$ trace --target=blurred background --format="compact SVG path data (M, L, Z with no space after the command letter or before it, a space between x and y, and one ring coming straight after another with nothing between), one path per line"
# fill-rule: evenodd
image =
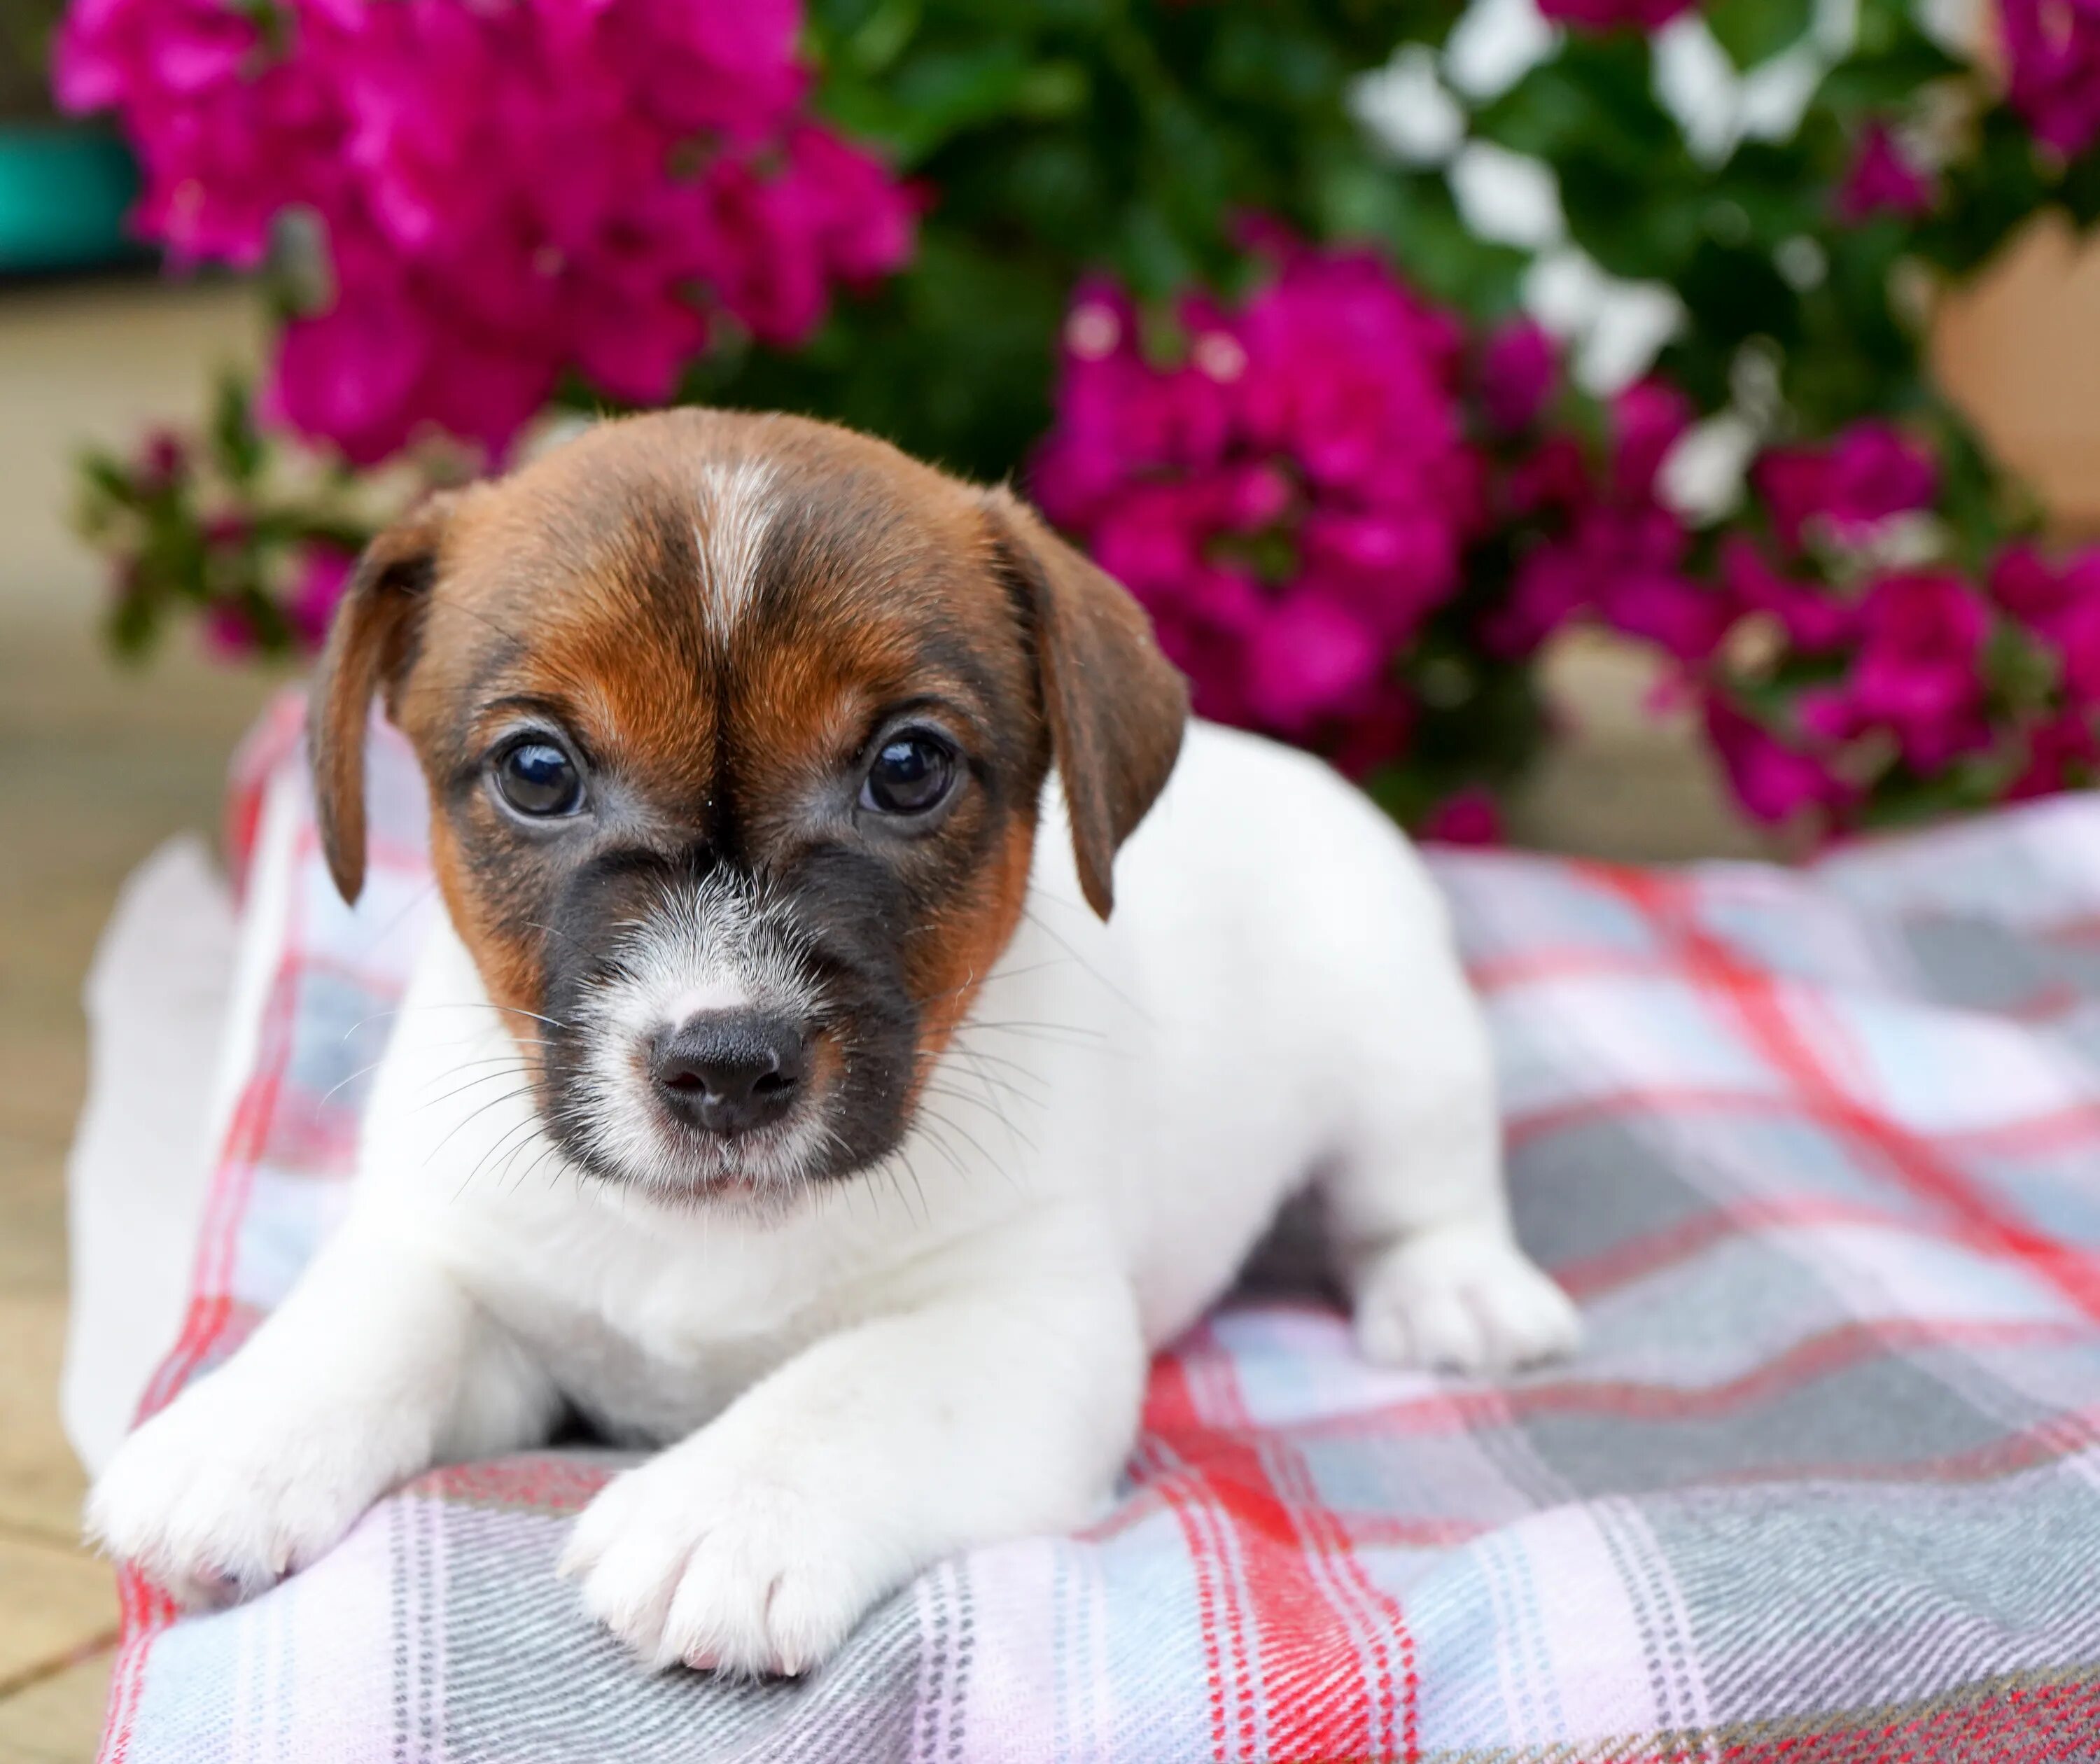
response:
M419 494L542 443L580 417L683 399L790 407L867 426L961 472L1014 478L1144 599L1207 712L1326 753L1418 831L1635 859L1806 853L1829 840L2093 782L2100 641L2100 259L2081 242L2100 205L2100 15L2059 0L1476 0L1476 4L907 0L332 7L298 0L0 0L0 1760L91 1757L117 1616L109 1575L76 1544L82 1480L55 1399L67 1318L64 1162L86 1078L81 984L121 882L170 834L216 830L228 753L317 639L362 539Z

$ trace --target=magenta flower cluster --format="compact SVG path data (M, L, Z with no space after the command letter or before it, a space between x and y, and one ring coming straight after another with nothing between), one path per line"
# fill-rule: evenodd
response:
M1957 573L1936 570L1856 571L1895 518L1928 507L1937 493L1938 474L1930 454L1890 425L1855 423L1824 446L1770 448L1754 465L1750 486L1771 536L1767 545L1734 531L1720 543L1716 565L1719 637L1762 624L1770 677L1813 682L1775 689L1791 706L1779 730L1743 711L1727 666L1718 665L1701 677L1707 731L1739 801L1754 818L1774 824L1808 817L1828 829L1846 824L1860 793L1860 754L1890 744L1912 773L1927 776L1991 741L1981 662L1988 614L1979 595ZM1842 588L1832 572L1841 563L1855 571Z
M1149 607L1165 649L1191 678L1199 712L1318 748L1356 774L1394 757L1404 747L1412 708L1392 665L1460 585L1462 553L1483 519L1483 460L1466 436L1459 400L1466 337L1454 321L1418 300L1371 254L1283 246L1267 285L1237 308L1193 298L1180 305L1176 353L1163 361L1149 354L1132 303L1106 284L1083 288L1065 323L1057 426L1035 461L1030 487L1042 506Z
M1981 586L1954 568L1874 566L1875 542L1893 518L1926 509L1937 496L1937 474L1929 453L1886 425L1861 422L1824 448L1768 452L1752 474L1774 536L1770 551L1738 533L1721 547L1721 570L1737 616L1762 615L1781 647L1775 678L1789 708L1779 724L1750 718L1725 688L1709 694L1708 729L1740 801L1758 819L1777 823L1806 816L1827 830L1846 827L1863 806L1877 766L1892 758L1909 778L1924 783L1970 764L2001 780L1997 792L2017 798L2089 782L2100 756L2100 550L2056 562L2027 543L2002 551Z
M1866 126L1855 145L1853 157L1836 197L1838 218L1854 226L1884 214L1913 222L1931 214L1939 196L1933 178L1916 163L1909 150L1886 122L1876 121Z
M1595 33L1630 29L1651 33L1693 7L1698 0L1538 0L1538 10L1547 19L1577 29Z
M1691 407L1675 389L1652 379L1634 386L1613 401L1608 451L1600 466L1570 432L1547 430L1529 452L1520 454L1502 478L1498 514L1521 531L1536 530L1540 536L1522 550L1507 602L1485 626L1487 643L1507 657L1528 656L1551 633L1578 615L1593 617L1615 629L1654 644L1688 668L1703 662L1719 642L1725 624L1723 603L1692 570L1692 536L1659 493L1662 462L1691 424Z
M2100 138L2100 0L1999 0L1999 28L2006 65L2010 100L2041 142L2066 158L2081 153Z
M915 200L875 158L808 119L794 0L74 0L61 29L55 64L57 91L71 109L118 111L146 174L137 227L179 259L258 263L286 214L311 216L324 240L329 288L320 306L285 327L270 397L284 420L362 463L385 458L431 426L500 452L571 373L614 400L661 403L726 321L770 344L793 345L819 323L835 286L870 282L903 262L912 248Z

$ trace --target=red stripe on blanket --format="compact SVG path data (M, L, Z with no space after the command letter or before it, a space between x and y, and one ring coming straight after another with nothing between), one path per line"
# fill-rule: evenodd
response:
M1394 1756L1418 1758L1418 1682L1412 1638L1396 1604L1365 1580L1336 1519L1317 1499L1295 1498L1277 1484L1227 1380L1206 1376L1230 1357L1199 1336L1193 1344L1158 1361L1147 1402L1146 1427L1185 1467L1196 1485L1189 1497L1225 1520L1242 1568L1269 1727L1258 1754L1252 1700L1243 1700L1230 1757L1342 1758ZM1234 1688L1246 1700L1251 1676L1236 1611L1229 1627L1240 1652ZM1197 1386L1212 1382L1221 1413L1207 1413ZM1316 1575L1308 1551L1319 1556L1329 1575ZM1285 1480L1311 1487L1302 1469ZM1374 1678L1368 1682L1364 1669L1368 1651ZM1207 1648L1215 1625L1205 1616ZM1392 1655L1396 1654L1401 1683L1396 1686Z
M1585 871L1620 893L1679 945L1686 968L1710 994L1726 1002L1756 1049L1794 1086L1816 1116L1877 1153L1883 1166L1909 1190L1935 1204L1963 1225L1993 1240L2001 1252L2029 1266L2088 1316L2100 1321L2100 1259L2052 1241L2003 1210L1925 1140L1842 1091L1789 1010L1785 981L1744 965L1729 948L1697 923L1683 882L1672 877L1586 865Z
M1661 1083L1599 1091L1509 1114L1505 1123L1506 1140L1514 1146L1595 1122L1632 1116L1710 1113L1755 1114L1796 1119L1832 1131L1848 1131L1851 1111L1829 1111L1798 1094ZM1979 1127L1906 1130L1912 1137L1946 1151L1987 1155L2041 1155L2076 1148L2100 1137L2100 1105L2076 1104L2019 1119Z
M1271 1484L1295 1504L1308 1560L1319 1563L1333 1576L1330 1593L1357 1616L1365 1643L1375 1656L1380 1722L1376 1756L1392 1756L1397 1739L1400 1755L1410 1761L1418 1757L1418 1681L1413 1636L1399 1602L1371 1581L1355 1550L1358 1540L1324 1499L1307 1462L1293 1444L1288 1429L1272 1431L1264 1447L1274 1467ZM1221 1351L1214 1360L1215 1383L1225 1409L1224 1418L1237 1427L1251 1428L1252 1420L1241 1390L1236 1356ZM1396 1665L1403 1687L1396 1734L1394 1676Z
M1556 981L1586 979L1683 981L1686 976L1675 955L1667 950L1635 950L1582 946L1526 950L1468 964L1467 975L1476 990L1487 994ZM2089 995L2062 982L2051 981L2025 995L1992 1005L1946 1006L2027 1024L2045 1024L2086 1006Z
M103 1744L98 1753L98 1764L124 1764L135 1732L137 1714L144 1684L147 1656L154 1639L174 1621L179 1613L174 1603L136 1571L126 1567L117 1572L121 1639L108 1695Z
M236 750L231 762L223 827L231 880L236 904L245 908L249 877L268 787L278 769L287 761L303 736L306 697L302 689L289 687L276 697Z
M236 1320L253 1321L252 1308L236 1303L231 1290L240 1228L293 1052L299 990L298 960L287 955L274 975L258 1037L256 1070L236 1105L210 1185L192 1281L192 1299L181 1336L147 1386L136 1419L142 1421L173 1399L231 1331ZM174 1602L133 1570L120 1573L120 1644L99 1764L120 1764L128 1754L152 1644L178 1615ZM299 948L302 919L300 890L293 885L287 905L285 950ZM304 827L294 845L293 867L311 854L312 830Z
M1214 1757L1220 1764L1233 1755L1225 1697L1225 1669L1221 1639L1220 1561L1206 1523L1209 1502L1202 1471L1183 1466L1152 1484L1169 1506L1184 1537L1196 1583L1199 1624L1205 1656ZM1170 1463L1179 1455L1167 1441L1200 1431L1182 1362L1177 1355L1168 1352L1155 1359L1145 1395L1140 1456L1155 1451ZM1235 1664L1237 1707L1251 1708L1246 1647L1235 1610L1231 1629Z
M1826 1764L1826 1761L1876 1761L1876 1764L2064 1764L2093 1757L2092 1746L2100 1740L2100 1685L2080 1682L2062 1685L1978 1686L1974 1701L1961 1707L1935 1709L1874 1724L1868 1721L1810 1726L1752 1737L1723 1736L1713 1755L1726 1764ZM1657 1755L1651 1741L1611 1755L1615 1757L1648 1759ZM1702 1755L1695 1744L1680 1754L1688 1757Z
M234 1305L228 1293L237 1242L256 1167L274 1121L291 1055L298 993L297 964L287 960L273 981L258 1041L258 1067L236 1106L209 1196L192 1283L192 1299L182 1337L161 1365L142 1400L139 1420L166 1405L196 1372L223 1335Z
M1555 1263L1552 1273L1572 1297L1586 1301L1683 1264L1722 1242L1779 1229L1857 1227L1931 1238L1987 1252L1996 1242L1982 1233L1935 1224L1928 1230L1918 1220L1882 1206L1802 1194L1723 1206L1696 1214L1651 1233L1626 1239L1594 1255Z
M1904 1318L1847 1322L1811 1336L1732 1378L1709 1386L1677 1386L1617 1380L1561 1378L1508 1385L1440 1388L1428 1395L1383 1405L1359 1407L1290 1424L1301 1436L1354 1435L1368 1428L1410 1437L1464 1435L1540 1413L1573 1413L1639 1420L1689 1421L1712 1419L1886 1354L1939 1347L2013 1347L2087 1343L2092 1334L2084 1325L2050 1322L1933 1321ZM1277 1422L1246 1428L1248 1437L1268 1438Z

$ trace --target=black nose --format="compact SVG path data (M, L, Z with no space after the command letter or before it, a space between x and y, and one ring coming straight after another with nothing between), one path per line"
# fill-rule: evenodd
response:
M651 1074L661 1096L682 1118L726 1138L777 1119L790 1107L807 1069L803 1038L797 1026L785 1018L739 1011L703 1012L660 1037L652 1052Z

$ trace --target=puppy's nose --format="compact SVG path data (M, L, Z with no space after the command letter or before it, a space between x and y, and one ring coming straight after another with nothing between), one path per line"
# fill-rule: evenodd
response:
M798 1027L785 1018L742 1011L700 1012L659 1039L651 1054L651 1074L660 1094L673 1109L690 1122L726 1137L764 1125L786 1112L806 1073L805 1048Z

